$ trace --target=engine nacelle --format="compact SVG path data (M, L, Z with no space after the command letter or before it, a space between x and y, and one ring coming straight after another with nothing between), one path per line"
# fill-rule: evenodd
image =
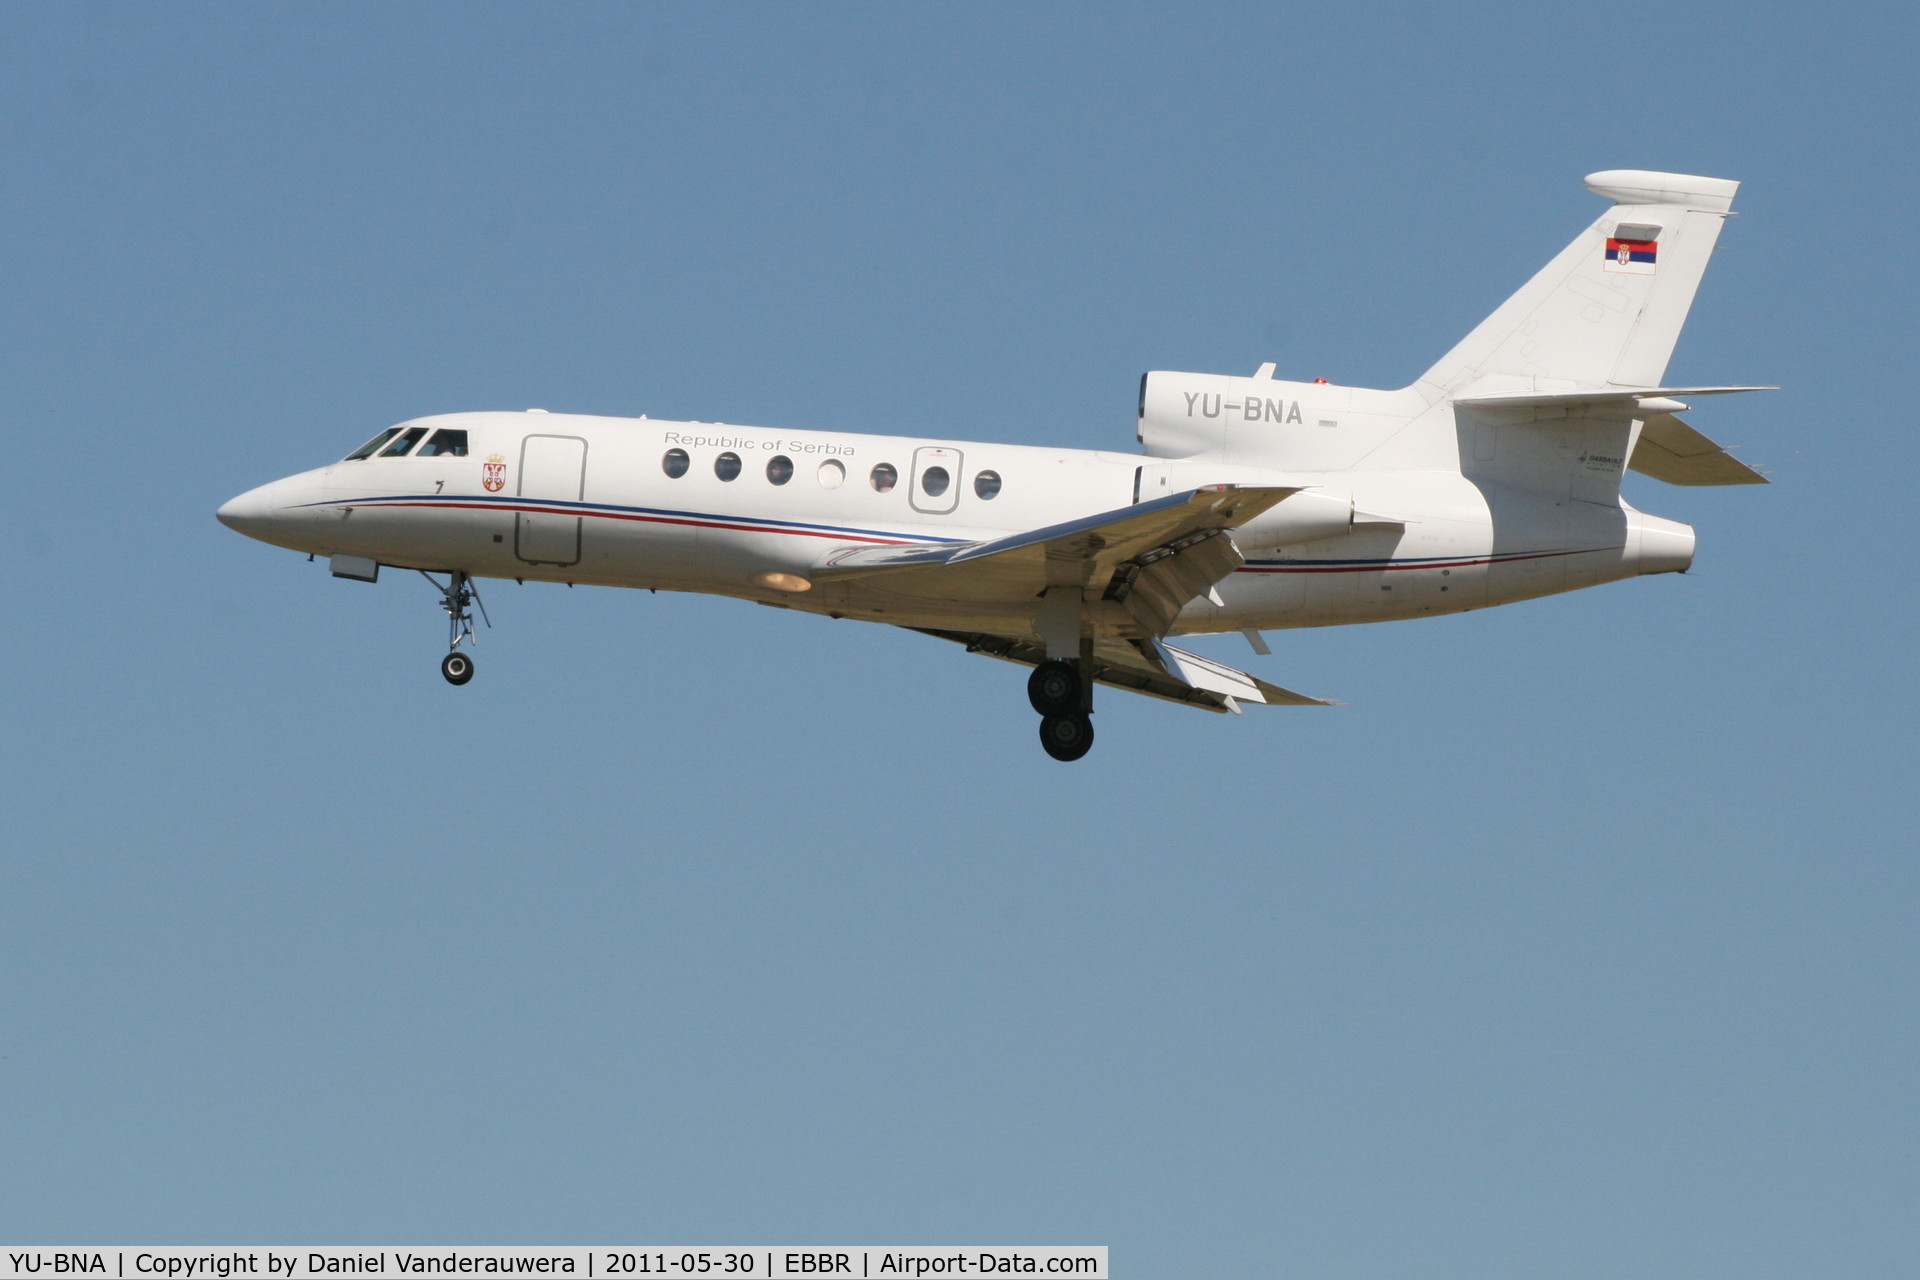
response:
M1229 433L1251 430L1276 437L1289 426L1300 427L1306 424L1300 385L1267 378L1257 379L1218 375L1154 371L1142 377L1137 436L1150 456L1173 458L1221 455L1227 448ZM1319 385L1320 399L1331 389Z
M1429 407L1417 390L1384 391L1323 383L1301 383L1264 376L1251 377L1155 371L1142 378L1137 436L1149 456L1163 459L1204 458L1235 464L1279 469L1332 471L1348 469Z

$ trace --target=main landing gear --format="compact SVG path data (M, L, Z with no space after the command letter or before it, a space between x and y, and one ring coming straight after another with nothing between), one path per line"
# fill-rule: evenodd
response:
M1095 736L1091 720L1091 681L1087 679L1081 662L1067 659L1051 659L1035 667L1028 680L1028 694L1031 705L1042 717L1039 733L1042 746L1049 756L1064 763L1078 760L1090 750Z
M471 646L477 643L474 625L473 607L477 606L482 623L490 627L490 620L470 576L465 571L451 570L447 583L443 585L430 574L420 571L442 594L441 607L447 613L449 621L449 651L440 663L442 676L453 686L463 685L472 679L475 667L472 657L460 650L463 644Z

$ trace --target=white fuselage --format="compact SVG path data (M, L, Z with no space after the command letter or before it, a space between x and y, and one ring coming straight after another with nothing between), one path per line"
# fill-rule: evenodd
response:
M1246 563L1179 613L1174 634L1345 624L1457 612L1687 565L1692 531L1612 502L1584 502L1560 493L1501 488L1452 469L1304 472L1126 454L920 438L532 412L466 413L414 420L409 426L465 431L465 453L347 460L258 487L224 506L221 519L252 536L303 552L489 577L701 592L907 626L1031 634L1034 600L958 600L901 591L879 576L782 590L766 582L803 583L835 553L861 547L990 539L1127 507L1142 498L1217 484L1286 485L1307 491L1274 510L1321 512L1323 517L1257 522L1232 534ZM1102 634L1126 635L1126 615L1117 609L1092 620ZM684 474L670 475L669 453L685 453ZM722 479L724 455L740 460L734 478ZM890 488L873 481L880 466L896 475Z

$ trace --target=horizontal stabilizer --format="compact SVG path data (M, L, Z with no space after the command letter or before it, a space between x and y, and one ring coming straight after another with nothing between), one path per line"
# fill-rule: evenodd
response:
M1107 641L1095 646L1092 675L1096 683L1215 712L1237 710L1240 702L1268 705L1323 706L1339 704L1291 691L1216 661L1154 641ZM924 634L966 645L969 651L1033 667L1047 659L1045 645L1016 637L921 628L913 628Z
M1674 400L1682 396L1707 396L1780 389L1772 386L1721 386L1715 387L1610 388L1597 390L1539 393L1529 391L1458 397L1452 401L1459 406L1494 408L1575 408L1586 407L1630 410L1649 400Z
M1671 485L1708 486L1769 483L1762 474L1730 455L1725 449L1672 414L1662 413L1648 417L1628 461L1631 469Z

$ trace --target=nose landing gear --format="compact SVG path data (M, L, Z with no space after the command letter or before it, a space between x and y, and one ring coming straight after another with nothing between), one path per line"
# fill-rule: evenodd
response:
M490 627L490 620L470 576L464 571L452 570L444 586L426 571L419 571L442 594L441 607L449 618L449 651L441 661L441 673L449 683L456 686L463 685L472 679L475 667L472 657L459 651L463 644L471 646L477 643L472 607L478 606L481 622Z
M1051 758L1064 762L1079 760L1091 749L1095 733L1090 719L1092 685L1083 662L1067 659L1051 659L1035 667L1028 681L1029 703L1042 717L1039 733L1042 746Z

